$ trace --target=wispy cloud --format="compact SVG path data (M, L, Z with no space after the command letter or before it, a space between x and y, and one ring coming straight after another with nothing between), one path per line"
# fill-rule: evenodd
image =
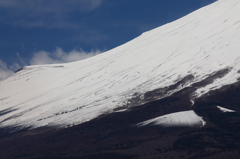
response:
M34 53L32 58L29 63L31 65L35 65L50 64L61 63L65 63L77 61L81 60L97 55L101 53L101 51L99 50L93 50L90 52L86 52L81 49L77 50L73 50L69 52L68 53L63 51L60 47L57 47L56 50L51 53L52 52L41 51Z
M29 65L38 65L51 64L62 63L66 63L83 60L94 56L99 54L103 52L99 50L93 50L89 52L87 52L81 49L75 49L69 52L67 52L63 51L60 47L57 47L56 50L52 51L53 52L41 51L35 52L29 61L26 61L21 58L20 54L17 54L19 62L20 63L15 63L10 66L9 66L4 62L1 59L0 62L0 81L3 80L12 74L17 70L24 66Z
M5 23L25 27L47 27L51 28L56 27L75 27L75 24L69 22L69 17L74 13L83 13L90 12L100 6L103 0L46 0L7 0L0 0L0 7L2 14L0 20Z
M0 60L0 81L11 75L13 72L12 70L8 68L7 64Z

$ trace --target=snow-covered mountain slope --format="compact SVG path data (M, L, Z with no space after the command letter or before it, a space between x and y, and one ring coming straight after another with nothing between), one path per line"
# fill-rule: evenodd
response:
M130 103L132 98L138 98L138 103L145 103L150 101L146 92L150 92L157 89L161 92L156 98L162 98L200 81L206 79L210 76L214 76L214 80L200 86L192 95L192 103L194 103L194 99L212 90L220 88L225 85L231 84L237 82L240 76L240 0L220 0L210 5L200 9L178 20L147 32L127 43L116 48L89 59L73 63L25 67L7 79L0 82L0 127L11 126L29 127L52 126L69 126L85 122L94 118L102 114L110 113L120 107L127 106L137 106L137 104Z
M206 122L200 117L192 110L189 111L185 111L174 113L169 114L162 116L149 120L142 122L136 125L140 127L148 125L157 125L165 127L173 127L171 126L179 127L183 126L184 127L200 127L204 126Z

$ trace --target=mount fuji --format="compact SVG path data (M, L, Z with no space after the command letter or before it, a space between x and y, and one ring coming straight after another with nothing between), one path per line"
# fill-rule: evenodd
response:
M5 158L123 158L235 158L240 157L240 97L240 0L220 0L200 9L180 19L144 33L138 37L114 49L85 60L66 64L41 65L29 66L24 67L6 79L0 82L0 157Z

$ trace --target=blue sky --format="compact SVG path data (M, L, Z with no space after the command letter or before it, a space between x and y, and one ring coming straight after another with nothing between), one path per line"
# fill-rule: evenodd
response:
M140 35L144 32L160 26L167 23L175 20L197 9L216 1L217 0L20 0L0 0L0 80L4 78L18 69L26 65L45 64L70 62L87 58L108 50L120 45Z

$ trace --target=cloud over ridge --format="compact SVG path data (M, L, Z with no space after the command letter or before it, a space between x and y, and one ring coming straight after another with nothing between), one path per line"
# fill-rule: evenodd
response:
M69 52L67 52L63 51L63 49L59 47L56 47L56 50L52 51L53 52L41 51L34 52L32 57L29 61L25 61L20 57L19 53L17 53L19 60L20 63L15 63L10 66L9 66L4 62L1 59L0 62L0 81L3 80L12 74L17 70L22 67L26 65L40 65L49 64L66 63L78 61L86 59L102 53L102 51L95 49L97 50L92 50L89 52L87 52L81 49L75 49Z
M100 54L102 52L99 50L93 50L89 52L86 52L81 49L77 50L76 49L69 52L68 53L63 51L60 47L57 47L56 50L51 53L46 51L39 51L34 53L32 58L29 63L31 65L37 65L48 64L63 63L67 63L76 61L83 60L87 58L89 58L96 55Z

